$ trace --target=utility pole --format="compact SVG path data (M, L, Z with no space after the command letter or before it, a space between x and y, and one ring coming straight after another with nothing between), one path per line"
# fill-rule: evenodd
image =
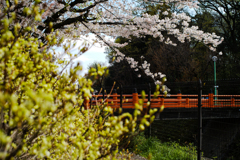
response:
M197 160L201 160L202 146L202 84L201 80L199 80L198 87L198 93L199 91L198 96L198 126L199 124L198 133L198 140L197 155Z
M218 58L216 57L218 56L213 56L212 59L214 63L214 89L215 101L217 99L216 94L217 96L217 87L218 87L216 83L216 62Z

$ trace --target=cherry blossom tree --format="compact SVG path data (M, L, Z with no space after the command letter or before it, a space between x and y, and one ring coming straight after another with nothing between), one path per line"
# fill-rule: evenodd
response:
M28 9L33 5L33 1L19 1L15 3L11 1L2 1L0 6L2 9L6 6L10 6L5 14L1 14L1 17L7 16L10 12L15 12L17 17L17 21L23 28L30 24L37 27L28 31L33 35L33 36L40 39L46 46L49 33L56 32L61 33L57 36L66 39L76 40L81 39L81 36L90 34L91 33L97 36L94 41L110 47L115 51L115 58L116 62L126 59L132 68L144 70L145 74L153 78L156 83L160 83L161 78L165 77L165 75L161 73L152 73L149 68L150 64L146 61L142 64L141 64L130 57L126 57L125 54L120 52L116 47L122 47L128 44L117 44L111 41L109 41L104 37L109 36L115 38L119 36L126 38L130 40L130 36L143 37L147 35L150 35L154 37L159 37L159 41L167 44L176 46L177 44L172 42L172 40L168 37L163 36L163 32L167 32L167 35L175 36L180 42L190 41L192 39L203 42L210 50L215 51L217 46L224 40L214 33L205 33L196 26L189 27L190 17L183 13L172 13L170 17L166 17L160 20L158 14L162 12L160 9L156 15L150 15L143 12L145 11L144 4L159 5L173 4L178 8L188 7L193 8L197 7L198 2L194 0L160 0L156 1L152 0L138 1L121 0L117 1L103 0L56 0L52 1L46 0L41 1L39 7L35 10L41 10L42 16L39 15L35 18L41 21L32 23L32 19L27 17L33 13ZM168 11L164 11L162 15L169 15ZM58 38L58 41L52 42L56 44L63 39ZM86 48L79 52L84 52L89 48Z

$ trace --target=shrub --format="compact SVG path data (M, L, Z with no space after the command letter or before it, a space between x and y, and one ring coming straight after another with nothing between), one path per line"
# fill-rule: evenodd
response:
M97 106L93 106L87 110L81 107L84 100L91 97L92 87L92 81L77 75L81 68L79 64L72 68L69 73L62 73L58 71L60 64L65 65L66 63L55 58L47 49L56 44L58 33L54 34L48 34L47 39L46 46L36 38L32 38L30 22L28 26L22 26L18 23L15 23L16 16L13 12L12 15L7 16L1 21L0 46L0 86L0 150L0 159L10 159L14 158L19 159L93 159L108 158L115 155L118 150L119 139L125 136L127 133L134 132L137 125L137 116L141 111L136 110L134 116L128 113L124 113L119 116L114 116L112 109L103 103ZM35 23L41 13L37 13L37 2L30 10L35 13L27 16ZM92 69L89 74L97 76L103 74Z
M171 160L190 160L197 159L196 151L196 147L191 145L191 144L188 146L182 146L180 145L176 142L162 142L158 139L154 137L146 138L145 137L143 134L138 135L140 136L135 137L135 138L132 142L131 146L131 150L135 152L135 153L145 157L149 159L156 160L162 159Z

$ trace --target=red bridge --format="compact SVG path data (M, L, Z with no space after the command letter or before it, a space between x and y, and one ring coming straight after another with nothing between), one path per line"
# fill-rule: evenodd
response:
M198 95L186 95L179 94L175 95L171 95L167 97L163 98L163 95L159 95L156 97L153 95L149 98L147 94L144 100L144 107L145 109L150 98L150 104L151 108L161 108L161 106L164 106L165 110L167 108L197 108L198 106ZM140 102L138 101L142 99L141 97L138 93L119 95L117 93L113 93L113 94L105 96L101 95L93 95L92 99L90 100L85 100L84 102L84 106L86 109L93 105L99 104L103 102L109 106L113 108L133 109L135 108L135 104ZM213 93L209 93L208 95L202 95L202 107L205 108L223 108L236 107L240 107L240 95L213 95Z

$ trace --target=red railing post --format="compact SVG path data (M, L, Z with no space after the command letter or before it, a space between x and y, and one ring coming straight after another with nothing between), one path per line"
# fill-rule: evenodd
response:
M189 108L189 98L186 98L186 107Z
M208 102L208 107L213 108L214 101L213 103L214 100L213 97L213 93L209 93L208 96L209 97Z
M135 104L138 103L139 100L138 95L136 87L133 94L132 92L132 103L134 108L135 108Z
M113 93L113 98L114 102L113 103L116 108L117 106L117 93L115 93L117 92Z
M90 100L89 97L85 97L84 100L84 108L86 109L90 109L90 103L89 105Z
M231 107L234 107L235 105L235 98L231 98Z
M132 103L133 103L134 106L136 102L137 104L139 99L138 98L138 93L132 93L133 99Z
M164 98L161 98L161 105L160 108L163 104L164 106Z

